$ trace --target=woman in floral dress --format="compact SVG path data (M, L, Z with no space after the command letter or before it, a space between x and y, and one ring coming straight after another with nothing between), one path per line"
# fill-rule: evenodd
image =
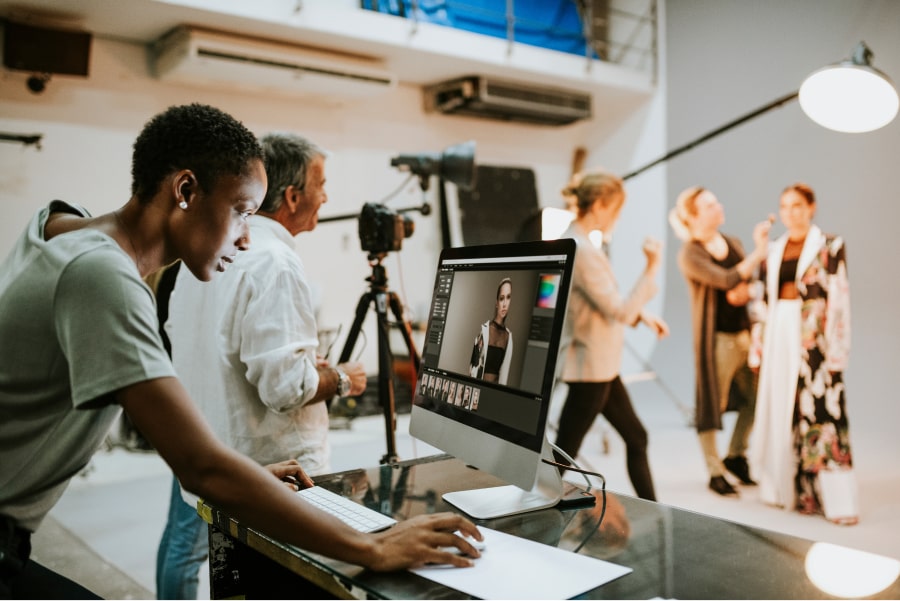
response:
M816 208L814 191L800 182L787 187L781 194L779 215L788 232L770 244L768 257L761 270L768 305L765 322L754 325L756 334L750 355L751 367L759 366L760 374L751 457L759 483L760 499L769 504L810 514L821 513L835 523L854 524L858 521L857 491L853 477L845 399L843 373L847 365L850 343L850 303L844 240L839 236L823 233L812 221Z

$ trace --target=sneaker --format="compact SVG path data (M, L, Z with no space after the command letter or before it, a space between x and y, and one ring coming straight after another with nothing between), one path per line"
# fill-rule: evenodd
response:
M731 495L738 496L738 491L722 476L715 476L710 479L709 486L710 489L720 495L725 496Z
M745 457L741 456L736 456L732 457L727 457L722 461L726 469L737 477L743 484L752 486L757 484L750 476L748 463Z
M859 521L858 517L852 516L845 516L847 517L833 518L826 518L831 522L835 524L845 526L849 526L856 525Z

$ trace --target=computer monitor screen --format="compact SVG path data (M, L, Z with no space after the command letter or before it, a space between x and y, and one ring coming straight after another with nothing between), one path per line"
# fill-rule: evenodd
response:
M506 496L510 499L492 499L489 504L512 505L495 511L517 513L556 503L561 486L558 470L542 463L542 457L549 458L545 431L575 254L575 242L567 239L444 249L439 260L419 374L411 412L410 432L413 436L495 476L518 488L492 491L494 496ZM498 513L479 515L480 508L463 507L447 495L447 500L475 517L497 517ZM535 498L521 499L523 490Z

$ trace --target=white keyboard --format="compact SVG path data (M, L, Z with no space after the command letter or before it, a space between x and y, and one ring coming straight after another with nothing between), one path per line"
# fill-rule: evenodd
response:
M322 487L315 486L298 491L297 494L318 508L333 515L355 529L364 532L374 532L385 529L397 523L394 519Z

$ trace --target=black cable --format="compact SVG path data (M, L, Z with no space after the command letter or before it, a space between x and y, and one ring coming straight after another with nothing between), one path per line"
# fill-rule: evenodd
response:
M325 350L324 357L325 360L330 362L330 358L332 349L339 338L341 333L343 324L339 323L337 328L336 328L333 340L329 343L327 349Z
M581 469L575 459L572 457L565 451L554 443L550 443L551 448L557 453L565 458L569 462L569 466L554 464L558 467L562 467L568 470L570 466L573 466L571 470L581 473L584 477L585 482L587 486L586 492L590 492L592 489L592 482L585 476L589 473L597 476L601 478L605 484L605 479L602 474L586 471ZM549 460L542 458L542 462L551 463Z
M600 478L601 482L601 511L596 523L592 528L588 529L588 533L585 537L573 551L574 553L578 553L586 543L599 529L602 524L607 506L606 489L606 481L604 476L599 473L577 467L573 462L569 465L565 465L558 462L542 458L542 462L556 467L577 472L582 474L595 476Z
M603 475L599 473L578 467L573 464L568 465L542 458L543 463L583 474L597 477L601 479L601 488L605 488L605 479Z
M362 346L359 348L355 358L352 359L358 362L362 356L364 352L368 342L366 333L361 328L358 336L362 336Z
M376 203L379 204L386 204L395 197L408 185L415 175L416 174L410 173L403 183L395 190Z
M360 215L357 211L354 213L321 217L318 218L318 223L321 224L330 222L354 219L358 219ZM408 185L410 181L415 175L411 174L397 189L376 203L366 203L386 206L384 205L397 195ZM403 212L416 210L423 211L422 207L416 207L412 208L399 210ZM423 210L430 211L430 206ZM428 214L424 212L422 214Z

